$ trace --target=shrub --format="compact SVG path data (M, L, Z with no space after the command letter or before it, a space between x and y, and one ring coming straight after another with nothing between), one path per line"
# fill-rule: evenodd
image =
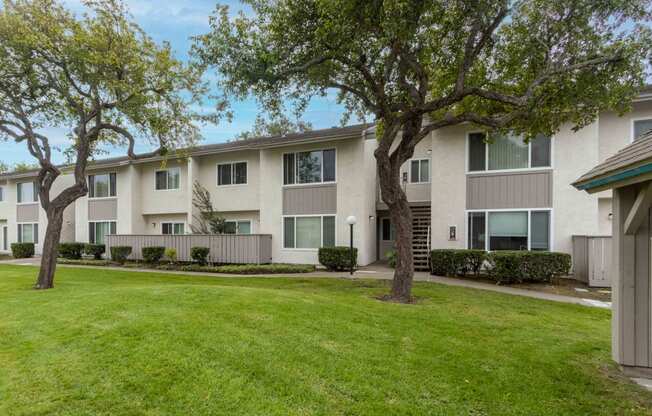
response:
M489 254L489 277L499 283L543 282L550 282L553 277L566 275L569 273L571 265L571 256L565 253L528 251L500 251Z
M486 259L487 253L482 250L450 249L439 249L431 251L431 272L433 275L448 276L455 276L459 275L463 276L470 272L472 272L477 275Z
M117 262L121 264L124 264L128 257L132 252L132 246L115 246L110 248L112 260Z
M353 266L357 265L357 248L353 248L353 255L351 252L351 247L339 246L337 247L323 247L319 249L318 254L319 262L330 271L336 271L349 270L351 267L351 263L353 259Z
M34 256L35 252L35 247L34 243L12 243L11 248L13 257L17 259L26 258L30 258Z
M142 247L142 256L144 261L148 263L158 263L165 254L166 247L161 247L156 246L152 247Z
M396 267L397 255L397 254L396 250L391 250L386 253L386 258L388 262L389 267L394 268Z
M85 266L102 266L106 267L111 265L111 262L107 260L101 260L103 259L98 260L84 259L79 260L59 259L58 262L60 264L76 265Z
M172 263L176 263L177 259L177 250L173 248L167 248L165 251L165 257Z
M201 266L205 266L208 262L208 258L210 251L211 250L207 247L192 247L191 250L191 256L192 260L196 262Z
M84 244L80 243L59 243L59 256L65 259L76 260L81 259L84 248Z
M259 274L284 274L307 273L315 271L315 265L291 264L245 264L213 266L201 266L196 264L181 266L165 264L157 267L157 269L164 270L177 270L189 272L199 272L216 273L233 274L254 275Z
M84 254L93 256L95 260L101 260L103 255L104 254L106 250L106 246L102 244L86 244L84 247Z

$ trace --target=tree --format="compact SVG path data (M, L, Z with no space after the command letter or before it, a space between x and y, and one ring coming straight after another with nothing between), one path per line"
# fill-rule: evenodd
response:
M195 181L193 185L193 207L197 209L198 213L199 214L193 215L196 223L191 225L192 232L196 234L221 234L225 232L225 220L214 208L210 196L210 192L197 181Z
M254 13L229 17L227 8L219 5L211 19L211 32L198 37L195 52L199 60L219 72L219 84L227 96L240 98L253 93L268 110L277 109L288 99L301 110L314 95L337 90L339 102L355 115L374 114L378 144L375 154L383 201L388 205L397 233L397 262L389 300L410 301L413 274L411 212L399 178L399 168L412 157L416 144L435 130L467 122L493 133L521 134L527 140L538 133L551 134L568 122L579 128L593 121L601 110L625 111L646 77L643 60L649 56L650 31L642 24L650 18L647 0L400 0L282 0L270 1L246 0Z
M9 171L9 168L7 164L3 162L0 161L0 174L3 173L5 173Z
M40 169L38 163L37 163L16 162L18 163L15 163L12 170L15 172L27 172Z
M89 12L77 18L54 0L6 0L0 12L0 138L25 143L29 152L38 162L39 168L37 181L40 204L47 214L48 224L43 244L41 266L35 289L45 289L53 287L64 209L77 199L87 194L86 166L90 158L106 144L127 146L130 159L165 154L178 146L191 144L197 139L197 129L193 122L199 117L188 109L198 102L205 89L199 68L184 65L173 57L168 44L158 45L130 20L120 0L84 1ZM69 126L70 154L74 155L73 173L74 183L55 196L51 194L52 185L62 172L53 162L50 140L41 128L50 126ZM137 156L133 150L138 139L159 147L150 153Z
M288 134L308 132L312 130L312 123L299 120L294 122L285 116L281 115L271 120L267 120L259 115L256 119L253 127L251 130L242 132L236 136L236 140L241 140L259 137L272 136L284 136Z

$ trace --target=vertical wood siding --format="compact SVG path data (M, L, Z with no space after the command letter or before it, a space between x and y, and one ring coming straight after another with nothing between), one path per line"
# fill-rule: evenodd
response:
M263 264L272 262L272 235L255 234L253 235L110 235L106 237L107 254L111 252L109 248L117 246L132 246L132 253L128 259L137 260L142 260L142 248L158 246L176 249L178 261L191 261L191 247L208 247L210 251L209 261L214 263L233 264Z
M303 215L334 214L337 210L337 189L335 184L330 184L326 185L317 185L293 187L287 187L283 189L283 215Z
M548 171L538 172L494 173L467 176L467 209L496 209L519 208L545 208L552 207L552 173Z
M88 217L89 221L100 221L113 220L117 219L117 199L102 199L98 200L88 199Z
M39 206L38 202L33 204L21 204L16 206L16 222L38 222L39 218Z
M576 235L572 237L572 251L573 271L575 279L583 282L593 287L611 287L611 266L613 254L612 243L612 238L608 236L590 236Z

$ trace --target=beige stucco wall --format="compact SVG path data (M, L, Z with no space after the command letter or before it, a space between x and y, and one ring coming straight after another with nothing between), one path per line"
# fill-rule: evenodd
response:
M188 165L186 159L173 159L162 163L158 162L143 164L138 166L140 173L140 202L143 215L160 214L185 213L188 210L187 201L191 196L191 192L188 188ZM156 190L155 181L156 171L169 169L177 167L180 171L180 182L179 189L161 190Z
M612 235L613 219L612 215L613 213L612 202L612 198L600 198L598 202L598 211L599 219L598 217L599 231L599 235Z
M189 234L191 231L187 222L187 215L183 213L181 214L163 214L143 215L144 228L142 233L132 233L134 234L157 235L162 235L162 223L183 223L185 232Z

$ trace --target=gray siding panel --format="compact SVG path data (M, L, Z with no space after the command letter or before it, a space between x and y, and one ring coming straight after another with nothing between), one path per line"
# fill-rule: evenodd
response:
M547 208L552 207L552 171L540 171L538 172L492 173L467 176L467 209L498 209L521 208Z
M33 204L21 204L16 206L17 211L16 212L16 220L18 223L25 222L38 222L39 218L39 206L38 202Z
M288 215L335 214L337 209L337 187L334 183L327 185L317 185L309 186L289 187L283 188L283 214Z
M102 199L98 200L88 199L88 217L89 221L117 220L117 199Z

